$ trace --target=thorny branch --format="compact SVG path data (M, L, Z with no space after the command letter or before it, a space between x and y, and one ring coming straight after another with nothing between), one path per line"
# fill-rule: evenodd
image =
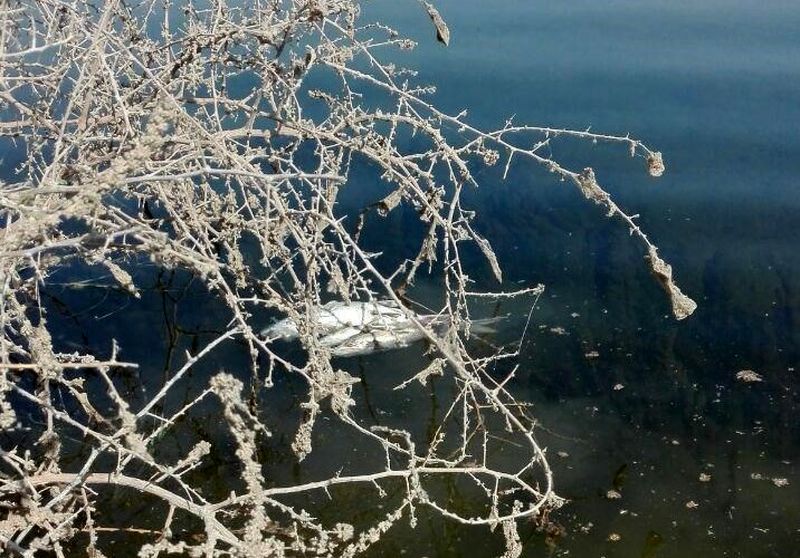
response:
M661 155L631 137L505 123L499 130L483 131L469 124L465 113L449 116L426 99L433 88L413 84L413 73L388 61L391 52L415 47L384 24L361 24L358 0L210 0L8 0L0 4L0 141L3 149L22 155L16 169L2 168L8 182L0 183L0 425L6 435L33 430L40 436L35 451L4 445L0 459L0 542L8 552L30 556L43 549L58 554L85 530L90 555L101 556L104 527L97 500L109 486L123 487L161 504L165 518L162 531L130 526L130 531L154 536L138 550L141 557L176 552L257 556L359 554L374 544L404 515L414 524L418 505L462 524L502 526L509 556L520 552L516 520L540 516L560 505L545 454L534 439L534 420L525 414L507 384L517 368L500 382L489 373L496 362L518 356L518 347L478 358L469 351L470 299L542 294L540 287L497 293L476 291L461 254L463 244L477 245L499 282L503 272L489 242L473 228L474 213L461 205L462 190L479 186L473 168L504 162L504 178L515 159L529 159L574 184L583 195L623 221L644 246L649 264L669 295L677 319L690 315L696 305L675 286L671 269L639 226L614 202L590 168L572 171L547 154L561 137L620 143L656 177L665 172ZM193 272L228 309L228 328L193 353L147 402L135 409L114 381L113 371L140 365L118 360L116 342L109 357L56 351L42 294L54 273L84 262L135 300L141 296L134 269L141 263ZM371 428L354 419L352 387L358 380L335 366L315 331L312 310L332 296L344 300L393 299L423 332L434 356L428 368L410 374L396 389L409 389L433 376L446 376L458 389L433 439L421 444L403 429ZM300 461L311 452L316 419L326 413L386 454L385 469L283 486L264 476L257 449L260 437L271 434L246 402L245 383L222 371L188 403L167 416L159 414L164 399L187 379L188 372L232 338L244 342L251 364L250 389L272 387L275 373L301 378L307 387L306 413L291 447ZM172 466L158 458L163 436L214 394L234 443L244 492L209 502L187 476L215 450L205 439ZM360 164L374 167L391 190L372 205L382 217L401 207L413 208L427 231L416 254L388 274L360 241L368 209L359 216L337 214L340 188L372 188L351 183L351 170ZM390 485L404 487L393 510L360 532L344 521L329 526L306 512L290 497L340 486L374 485L382 498ZM257 333L252 315L258 307L291 317L298 324L306 359L297 364ZM408 306L417 273L424 267L444 278L440 313L449 325L444 334L420 323ZM438 500L433 489L440 479L455 477L484 493L482 513L468 516ZM506 471L492 460L493 429L499 424L527 448L525 465ZM91 451L78 467L64 464L66 430L80 432ZM171 529L177 513L196 517L204 527L204 538L178 538ZM418 2L433 22L437 39L447 46L451 36L443 15L429 2ZM99 379L102 394L86 388L90 378Z

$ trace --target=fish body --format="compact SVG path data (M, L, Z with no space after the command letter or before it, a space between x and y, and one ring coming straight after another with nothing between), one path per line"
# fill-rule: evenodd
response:
M344 326L335 330L334 330L320 338L320 344L324 347L332 348L340 344L357 335L364 333L364 329L348 326Z
M412 325L412 327L406 327L394 330L377 329L366 332L361 332L331 347L331 355L339 357L351 357L404 348L424 338L424 333Z
M412 323L400 307L389 301L343 303L338 301L333 301L322 307L317 318L317 322L321 328L339 329L343 326L361 328L382 327L391 328L399 324Z
M406 347L424 338L424 332L412 321L412 317L423 325L438 327L446 325L437 314L417 314L402 308L393 301L382 300L366 302L351 302L333 301L313 310L311 314L320 345L329 349L333 356L346 357L363 355ZM262 336L271 340L293 340L299 337L298 327L292 318L283 318L260 332ZM493 331L492 325L503 317L471 321L473 333L489 333Z
M291 340L299 337L299 332L296 325L293 320L289 318L285 318L274 323L260 332L260 336L270 339L278 339Z
M313 319L319 335L322 340L330 336L335 336L325 342L332 344L338 339L373 329L391 329L401 326L414 325L403 311L393 301L357 302L346 303L339 301L331 301L313 311ZM297 324L291 318L284 318L261 331L261 335L268 338L290 340L298 338L299 334Z

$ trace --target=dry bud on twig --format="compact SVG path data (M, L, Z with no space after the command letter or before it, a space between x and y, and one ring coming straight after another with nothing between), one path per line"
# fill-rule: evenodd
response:
M651 152L647 157L647 162L648 172L651 176L656 177L662 176L665 171L665 167L662 156L661 152Z

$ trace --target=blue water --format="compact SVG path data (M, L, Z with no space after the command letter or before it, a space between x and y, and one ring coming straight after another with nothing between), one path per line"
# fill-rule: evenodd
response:
M379 18L420 42L415 51L391 55L397 62L419 70L419 81L438 86L432 99L448 113L469 109L469 121L493 129L514 114L515 122L633 135L664 154L668 173L656 180L621 147L566 141L553 145L554 156L577 170L589 165L623 208L633 213L673 267L680 286L700 304L694 316L679 323L670 318L667 299L645 267L642 249L620 223L609 220L572 188L530 162L515 161L505 182L496 168L480 172L481 189L467 193L464 201L478 211L477 228L494 243L508 285L544 283L548 289L538 303L517 376L509 386L521 398L532 402L555 474L557 492L570 501L553 515L550 538L531 525L521 526L526 556L630 557L739 556L795 556L800 542L800 420L800 143L800 5L795 1L575 1L565 2L449 0L436 3L451 28L451 46L438 45L426 13L414 1L376 0L365 5L364 19ZM103 288L61 289L60 283L92 276L88 270L71 269L52 277L43 296L54 309L49 322L65 349L92 347L105 352L117 338L127 360L141 362L141 376L126 378L133 407L161 384L183 357L224 326L225 314L186 273L159 273L144 265L136 274L144 299L135 305L128 296ZM276 389L262 396L261 418L278 433L262 447L267 479L276 484L321 479L332 466L349 473L382 467L382 456L321 425L313 455L299 467L288 452L305 393L290 378L280 378ZM442 411L443 384L399 398L390 388L428 362L421 347L337 363L362 379L354 395L364 424L404 424L423 437ZM455 526L424 513L416 530L401 524L372 551L374 556L492 556L503 552L498 533ZM383 251L387 269L418 247L407 231L412 217L397 211L382 222L381 233L368 222L364 241ZM230 343L196 369L166 404L177 407L221 367L248 378L245 347ZM320 517L373 520L390 508L364 509L362 494L340 493L330 502L324 494L304 505ZM199 437L211 440L219 421L211 407L180 427L165 455L171 463ZM217 455L195 477L209 498L228 495L236 461ZM381 186L366 181L370 170L356 168L338 211L346 214L380 198ZM149 504L122 498L113 501L120 525L144 517ZM495 288L489 270L476 254L470 260L479 287ZM517 307L504 307L514 314L498 337L512 339L524 319ZM742 384L734 376L741 369L753 369L765 378L760 384ZM436 283L422 278L416 295L436 299ZM789 486L775 486L772 479L787 479ZM605 497L613 487L622 498Z
M495 128L513 114L516 122L634 135L664 153L668 173L655 181L620 148L564 143L553 154L578 169L591 165L622 207L641 216L639 221L673 266L680 284L700 305L694 316L678 324L669 318L667 302L644 268L641 250L623 228L532 164L516 163L505 183L493 172L485 172L482 189L471 197L483 231L493 241L509 281L544 282L549 288L534 317L538 328L523 356L525 367L515 386L517 393L537 403L535 412L552 434L542 433L554 464L559 493L572 500L555 518L566 530L551 551L558 556L795 556L800 538L799 470L800 432L796 418L800 407L800 96L800 6L795 2L502 2L438 2L453 34L449 49L435 43L425 15L411 3L373 3L373 10L421 43L407 63L420 69L420 80L437 84L436 102L453 114L467 107L473 123ZM426 543L407 550L410 555L481 555L474 535L438 544L432 528ZM764 383L744 385L733 378L740 369L754 369L764 376ZM621 499L608 500L604 495L622 469ZM533 536L525 555L548 555L547 546ZM752 476L788 479L784 488ZM565 328L567 336L549 332L554 325ZM597 360L584 358L589 349L601 353ZM612 532L621 536L620 542L606 542Z

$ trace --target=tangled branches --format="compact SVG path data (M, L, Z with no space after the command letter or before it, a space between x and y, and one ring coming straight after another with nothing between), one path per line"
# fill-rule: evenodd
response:
M506 174L516 158L538 162L625 223L645 247L652 268L669 293L677 319L690 315L695 305L674 284L671 270L642 231L599 184L592 169L569 170L546 153L563 136L622 144L657 177L664 169L661 155L629 137L508 124L490 133L469 125L464 114L446 115L425 99L431 88L413 85L412 73L385 60L389 52L415 46L384 25L360 23L357 0L258 0L195 2L188 0L8 0L0 8L0 140L10 152L21 153L18 166L0 187L3 244L0 248L0 400L3 432L0 541L8 551L30 556L41 548L62 555L76 537L86 537L90 555L101 556L103 534L97 502L108 487L123 487L159 503L164 523L138 550L141 557L176 552L206 555L357 555L375 543L403 516L413 523L420 505L462 524L502 526L511 557L519 554L516 520L540 516L560 503L544 453L533 438L534 423L506 387L515 370L500 380L490 373L497 362L515 358L518 346L478 358L469 351L470 299L485 297L539 296L541 287L498 293L474 292L461 254L464 244L479 248L499 282L502 270L489 242L472 227L474 213L462 206L461 191L478 186L474 166L504 164ZM145 263L192 272L226 308L228 327L188 356L138 409L120 388L114 372L140 366L119 359L116 343L108 356L56 350L41 294L54 273L80 262L110 278L134 300L141 296L132 270ZM315 329L314 310L331 297L347 301L389 298L423 333L434 356L426 369L411 374L397 389L410 389L434 375L445 375L457 389L439 429L422 443L404 429L366 426L353 417L355 377L337 368ZM242 343L250 357L250 391L273 386L276 373L303 379L308 395L292 447L300 461L312 452L317 418L327 414L386 454L386 467L367 474L336 474L322 480L285 486L265 477L257 446L271 432L249 403L243 380L221 371L185 405L164 414L164 402L196 365L232 339ZM388 273L359 240L366 216L338 215L337 199L344 188L371 188L349 182L356 166L370 167L391 189L372 206L383 216L402 207L414 208L425 231L416 254ZM189 478L215 448L203 439L172 465L160 457L164 434L205 404L220 409L239 461L240 492L213 502ZM360 530L343 521L328 526L302 509L298 496L343 485L375 487L380 498L389 486L403 487L392 511ZM296 322L306 357L298 364L258 333L253 315L266 308ZM409 300L418 271L423 267L442 276L441 331L417 321ZM473 515L452 508L435 495L436 482L456 477L480 491L485 505ZM496 427L524 443L526 460L512 470L493 459ZM80 433L89 455L66 466L64 432ZM422 3L444 44L451 38L443 17L430 3ZM176 537L171 525L193 516L202 537ZM39 441L31 450L17 444L32 431Z

